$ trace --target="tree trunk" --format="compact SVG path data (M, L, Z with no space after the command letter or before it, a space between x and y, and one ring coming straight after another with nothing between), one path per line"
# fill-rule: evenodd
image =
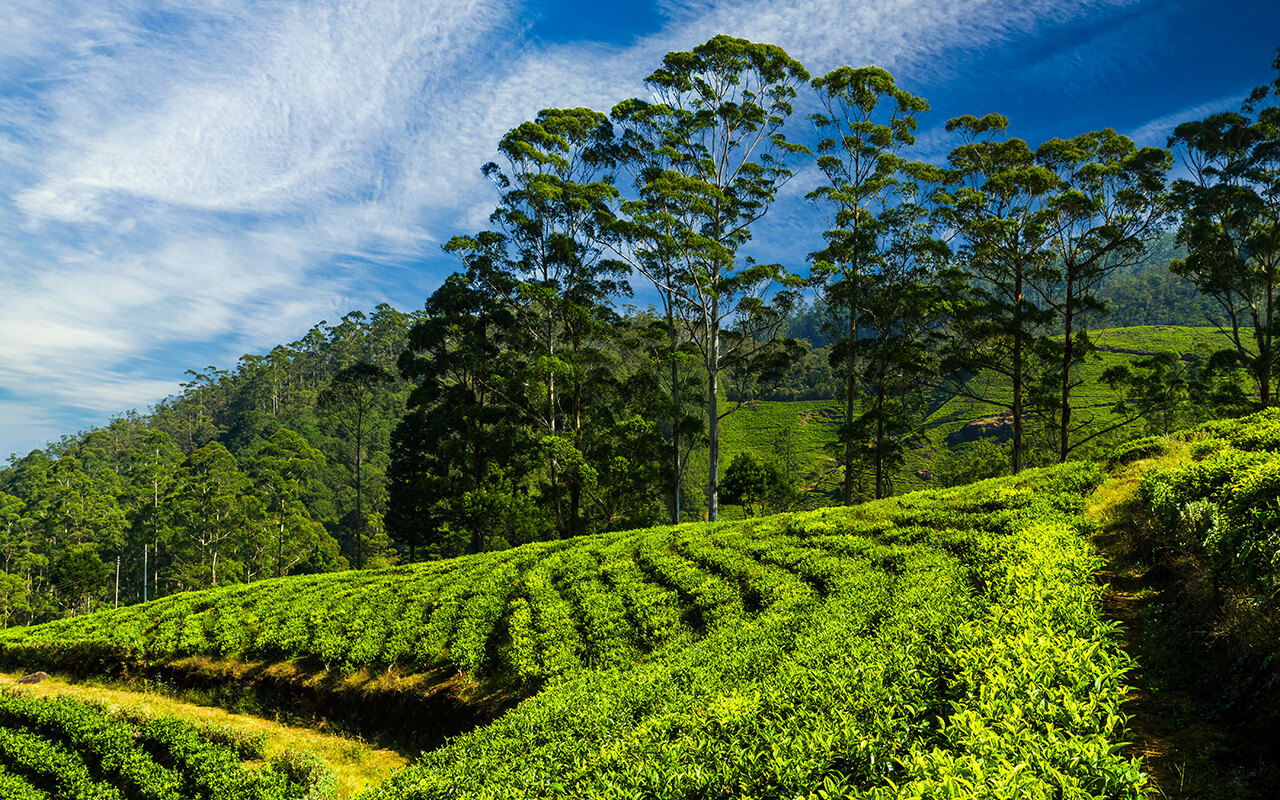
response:
M707 362L708 368L708 403L709 463L707 497L707 513L709 521L716 521L718 517L718 475L719 441L718 391L719 351L718 297L713 296L711 309L709 343Z
M843 504L848 506L853 504L854 460L854 445L852 433L852 426L855 410L855 376L856 362L855 351L856 329L856 317L852 302L850 302L848 329L845 399L845 424L847 428L845 436L844 461L845 470L843 486Z
M362 510L362 480L363 432L363 407L357 411L355 467L356 511L356 551L357 569L362 569L364 564L363 547L363 530L364 522Z
M1261 365L1260 398L1263 408L1269 407L1271 394L1270 379L1271 381L1273 355L1272 344L1273 307L1274 283L1268 280L1265 302L1266 325L1264 332L1264 345L1260 350L1259 356L1262 363Z
M1014 341L1012 387L1013 394L1012 405L1012 418L1013 432L1011 466L1012 473L1016 475L1022 470L1023 428L1022 424L1023 410L1023 350L1024 346L1023 315L1023 270L1020 264L1015 270L1015 284Z
M672 402L672 414L671 423L674 471L672 484L673 504L673 524L679 524L681 520L681 497L682 481L680 423L680 407L679 366L676 354L677 340L674 318L669 310L667 319L671 354L670 358Z
M882 373L880 386L877 391L877 428L875 444L876 451L874 456L875 460L875 497L878 501L884 497L884 462L883 453L884 431L884 404L883 373Z
M1071 379L1071 369L1073 361L1073 333L1074 311L1072 293L1072 282L1069 278L1066 286L1065 329L1064 350L1062 368L1060 432L1059 430L1060 442L1059 462L1066 463L1069 453L1069 439L1071 408L1070 401Z

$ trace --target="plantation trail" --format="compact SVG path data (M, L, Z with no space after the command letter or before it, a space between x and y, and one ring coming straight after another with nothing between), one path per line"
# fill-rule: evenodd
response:
M1207 800L1275 799L1274 790L1260 786L1258 762L1242 754L1256 751L1258 741L1249 741L1248 732L1227 727L1214 721L1215 696L1205 688L1212 683L1196 672L1212 668L1196 657L1209 636L1207 631L1180 629L1172 611L1179 588L1170 571L1155 558L1156 545L1136 493L1142 471L1174 457L1140 461L1107 478L1089 499L1086 516L1098 525L1093 542L1106 563L1097 579L1106 585L1103 600L1105 614L1120 625L1123 645L1136 664L1129 676L1130 689L1122 710L1128 717L1129 755L1140 757L1151 781L1148 797Z
M400 753L375 747L359 740L323 733L314 729L289 726L249 715L232 713L219 708L189 704L160 694L136 692L71 682L55 677L33 684L17 686L22 673L0 671L0 687L38 696L68 695L80 699L104 704L109 707L133 710L146 714L172 716L200 724L230 727L266 736L266 750L269 755L288 750L308 750L324 760L335 770L338 780L338 797L342 800L355 797L360 791L385 779L391 772L408 764L409 760Z

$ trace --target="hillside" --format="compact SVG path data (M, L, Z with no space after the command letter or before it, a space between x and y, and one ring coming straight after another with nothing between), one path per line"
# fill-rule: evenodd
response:
M1119 395L1101 378L1107 368L1166 351L1172 351L1184 356L1206 357L1210 352L1223 346L1224 340L1218 329L1210 327L1140 326L1135 327L1103 329L1090 334L1098 349L1082 365L1078 374L1079 386L1073 390L1073 410L1079 420L1090 419L1103 426L1116 418L1110 412ZM999 416L999 410L965 397L953 397L937 409L925 423L935 443L954 446L986 435L1000 438L1000 428L983 424ZM1000 376L978 376L974 383L982 386L985 394L995 401L1008 402L1011 392L1008 381Z
M787 461L801 486L810 494L806 502L817 506L835 490L839 480L836 462L827 449L837 441L841 404L835 400L775 401L753 401L724 420L722 448L726 464L738 452L748 452L760 458ZM1079 386L1072 392L1074 420L1104 427L1119 418L1111 412L1121 394L1101 379L1106 369L1170 350L1186 358L1202 358L1223 346L1222 334L1214 327L1141 326L1103 329L1091 334L1098 349L1082 366L1078 374ZM923 422L921 433L928 442L913 450L894 481L898 494L933 487L948 455L972 442L984 439L998 444L1008 440L1008 426L999 409L963 396L944 398ZM983 387L994 401L1008 402L1010 391L1009 382L999 376L977 375L970 382ZM1144 423L1138 420L1114 436L1102 439L1089 453L1104 454L1116 441L1142 434ZM689 484L704 486L705 457L690 471ZM734 506L727 513L740 514Z
M1124 659L1098 613L1095 562L1079 533L1082 496L1100 479L1096 467L1078 464L948 491L921 493L863 506L724 523L591 536L411 567L270 581L195 593L0 634L0 655L5 663L109 671L158 669L179 658L288 661L307 669L396 671L435 682L418 692L448 691L475 726L468 733L431 746L419 761L367 796L377 798L518 796L792 796L822 788L831 796L932 796L943 786L962 780L1025 795L1137 797L1143 773L1118 754ZM74 749L74 744L49 733L51 746Z

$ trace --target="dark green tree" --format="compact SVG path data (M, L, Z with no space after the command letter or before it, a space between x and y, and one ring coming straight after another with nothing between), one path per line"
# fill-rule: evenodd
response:
M127 483L121 499L130 527L129 545L131 554L146 549L149 575L147 580L152 581L158 570L161 520L165 500L170 491L175 474L184 460L181 452L164 430L152 430L130 456L126 474ZM140 599L145 594L140 583L137 587L137 594ZM132 576L126 576L126 586L133 585Z
M252 491L252 482L240 469L234 456L220 443L212 442L194 451L176 472L171 492L166 500L160 522L161 543L169 550L166 566L170 585L180 590L217 586L219 573L223 576L223 583L234 582L243 575L242 554L256 549L263 534L263 507Z
M766 510L785 511L793 507L800 497L793 478L781 464L775 461L761 462L748 452L742 452L735 456L726 470L723 483L723 489L726 501L742 505L745 517L762 513Z
M423 551L444 557L527 540L533 536L540 516L530 500L528 489L536 463L538 438L530 428L519 404L525 389L517 371L508 367L513 357L507 345L515 324L512 310L504 299L510 287L490 288L495 282L509 279L481 249L469 253L469 275L454 274L427 300L425 317L410 331L409 346L399 359L403 376L417 385L408 401L409 410L393 435L388 528L396 540L408 543L414 556ZM498 261L505 258L505 245L498 234L481 235L494 246L489 254Z
M69 611L87 613L93 610L93 601L105 595L111 568L102 561L94 544L78 544L60 551L54 563L51 575L55 596Z
M855 476L868 430L874 430L872 448L878 498L884 494L886 457L892 461L887 444L898 439L887 435L901 415L890 415L893 404L886 380L894 371L887 362L896 357L886 340L874 345L878 353L870 363L860 338L872 323L878 333L895 336L917 326L895 326L893 299L906 300L903 286L884 286L887 249L893 246L891 231L904 232L903 223L893 224L894 202L899 197L904 168L909 167L902 151L914 143L918 115L928 110L927 102L898 87L889 71L876 67L853 68L845 66L812 81L824 109L810 117L820 138L815 151L817 165L828 182L809 193L809 199L821 202L828 212L827 247L812 256L811 278L818 284L828 318L823 325L833 343L829 352L832 366L843 383L844 421L841 429L843 478L842 498L846 506L854 501ZM877 384L871 417L863 415L861 405L868 392L863 379L870 378ZM901 367L916 363L918 356L913 346L902 350ZM910 276L894 274L899 285ZM915 338L909 333L903 343Z
M921 185L939 181L939 170L904 158L903 151L914 142L916 115L928 109L925 101L898 88L887 71L872 67L856 69L845 67L814 81L826 110L811 117L820 135L818 165L829 182L810 193L809 198L822 201L830 213L830 228L825 234L827 248L811 256L828 318L824 325L832 341L828 357L844 384L845 415L841 428L844 502L852 502L858 467L867 462L874 477L874 495L881 498L890 490L892 474L900 466L924 416L925 385L936 372L929 339L943 317L936 302L936 277L948 257L948 248L933 235L933 217L922 201Z
M1189 407L1190 395L1195 379L1192 366L1175 351L1163 351L1134 360L1132 364L1115 365L1104 370L1101 379L1114 390L1123 393L1111 411L1126 424L1140 418L1145 420L1148 431L1166 435L1180 426Z
M1153 147L1137 148L1129 138L1107 129L1068 139L1051 139L1036 150L1036 162L1058 176L1058 185L1048 203L1053 215L1048 245L1056 272L1052 281L1032 282L1044 307L1054 312L1063 332L1056 365L1057 393L1046 405L1056 417L1058 459L1064 463L1075 449L1125 422L1106 423L1091 415L1072 425L1071 392L1080 383L1079 368L1093 349L1086 326L1090 316L1100 316L1105 309L1097 294L1102 282L1115 270L1140 264L1148 257L1151 242L1159 236L1168 211L1165 178L1173 160L1169 151Z
M305 564L320 550L336 549L337 545L322 525L312 519L303 501L308 492L307 484L316 480L325 463L323 454L311 446L299 435L285 428L279 428L249 464L249 472L254 482L255 492L262 501L266 515L267 535L265 542L271 570L275 577L287 575L301 564Z
M584 530L584 482L595 411L601 403L608 403L618 334L613 299L630 295L625 264L604 257L602 238L610 204L618 197L610 171L614 164L612 129L606 116L590 109L543 109L536 118L509 131L498 144L506 164L487 163L483 172L495 182L503 194L491 221L502 231L506 257L493 259L495 239L456 238L445 248L464 257L480 255L504 274L489 287L503 292L515 323L510 344L524 358L510 362L519 367L528 388L519 405L545 440L561 438L566 446L546 440L540 450L546 460L544 500L551 506L560 536L575 536Z

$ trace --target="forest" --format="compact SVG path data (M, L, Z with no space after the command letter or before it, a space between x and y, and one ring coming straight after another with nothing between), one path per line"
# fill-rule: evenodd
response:
M1104 454L1124 440L1274 406L1273 299L1280 254L1280 77L1255 90L1240 109L1178 126L1166 148L1141 147L1110 128L1029 145L1003 115L962 116L947 123L953 149L937 164L914 156L915 132L929 102L902 89L885 69L844 67L816 77L779 47L719 36L689 52L670 53L646 81L647 97L621 100L611 110L546 109L501 137L497 161L481 166L498 194L488 227L448 241L459 266L416 312L384 305L317 324L298 341L242 357L234 367L190 369L178 395L11 459L0 476L0 613L6 626L41 622L198 589L293 575L392 566L658 524L865 502L933 481L954 483ZM789 180L806 170L821 177L806 197L825 226L824 247L787 265L756 261L751 238ZM799 401L818 403L828 431L798 459L782 426L768 447L741 443L745 415ZM1215 327L1212 347L1183 348L1174 334L1100 370L1100 331L1138 325ZM929 421L943 407L995 423L998 435L958 444Z

